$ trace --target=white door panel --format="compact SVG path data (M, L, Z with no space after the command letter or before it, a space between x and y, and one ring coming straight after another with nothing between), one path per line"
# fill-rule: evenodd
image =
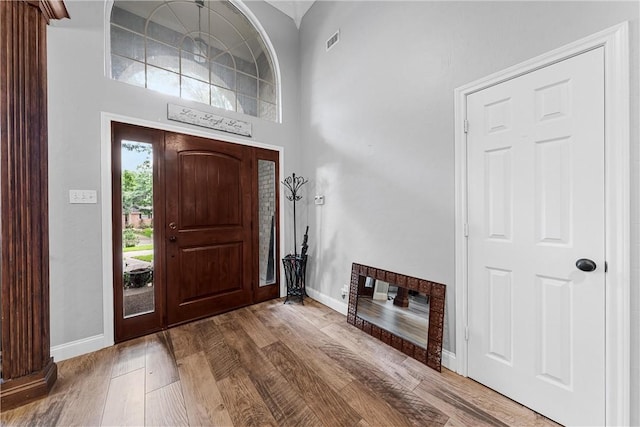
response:
M467 99L468 141L469 293L469 376L559 422L574 425L604 424L605 388L604 363L605 299L604 246L604 72L603 49L599 48L472 94ZM581 272L574 263L581 258L589 258L598 265L594 272Z

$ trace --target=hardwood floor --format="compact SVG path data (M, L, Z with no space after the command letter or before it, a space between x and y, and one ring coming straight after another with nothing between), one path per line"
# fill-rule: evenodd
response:
M310 299L303 306L296 303L284 305L281 298L126 342L94 353L58 363L59 378L48 398L1 414L2 425L47 426L57 425L110 426L141 425L199 426L210 425L384 426L555 425L553 422L477 383L444 369L439 373L410 358L346 323L344 316Z
M381 301L366 297L359 296L357 307L357 316L411 342L416 345L425 349L427 348L428 323L429 313L427 304L425 304L426 309L412 310L417 305L412 301L407 308L399 307L395 306L392 300L387 300Z

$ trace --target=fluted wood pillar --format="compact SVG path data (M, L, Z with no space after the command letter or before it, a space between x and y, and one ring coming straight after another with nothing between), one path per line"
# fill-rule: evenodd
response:
M396 296L394 299L393 304L397 306L405 308L409 306L409 296L408 289L400 287L398 287L398 291Z
M3 409L14 407L46 395L56 380L57 370L50 355L49 324L49 274L47 144L46 26L50 19L57 19L68 16L62 1L0 1L0 241L1 312L2 326L1 349L2 364L1 405Z

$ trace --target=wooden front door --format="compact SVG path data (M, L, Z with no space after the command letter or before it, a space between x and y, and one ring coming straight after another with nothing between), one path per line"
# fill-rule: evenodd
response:
M114 303L115 341L119 342L178 324L223 312L279 296L279 216L278 153L274 151L113 122L113 221Z
M196 137L166 132L165 137L166 203L165 235L166 239L167 315L168 326L237 308L251 303L254 281L257 276L253 264L252 213L252 148Z

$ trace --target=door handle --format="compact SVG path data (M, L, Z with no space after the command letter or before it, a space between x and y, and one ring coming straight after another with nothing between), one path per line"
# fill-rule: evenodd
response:
M171 242L175 242L177 240L176 236L169 236L169 241Z
M169 224L169 228L173 230L175 230L177 228L177 224L174 222L170 222Z
M579 270L587 272L590 272L596 270L597 266L595 262L589 259L583 258L576 261L576 266Z

